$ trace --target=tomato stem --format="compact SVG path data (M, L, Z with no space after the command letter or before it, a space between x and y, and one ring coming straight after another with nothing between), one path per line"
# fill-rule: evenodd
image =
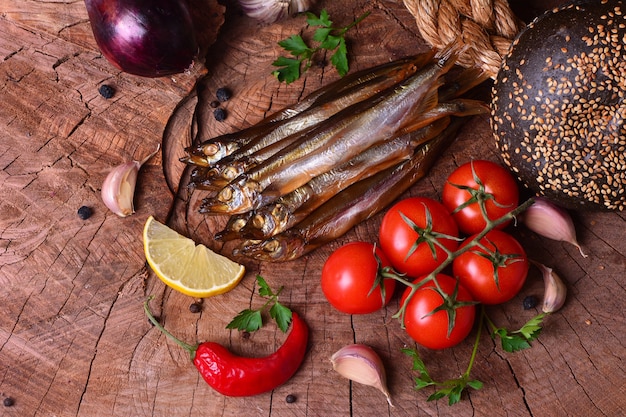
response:
M534 199L530 198L513 210L497 219L492 220L485 216L486 226L482 231L474 236L470 243L460 248L455 251L451 251L436 239L434 239L434 243L440 247L447 255L446 259L428 275L423 279L418 282L410 282L398 277L391 277L411 288L411 291L397 313L393 315L393 318L398 318L401 323L401 327L404 328L405 315L406 307L409 301L418 289L425 284L433 280L436 287L441 291L439 286L435 277L451 264L454 259L471 249L477 244L493 229L502 224L514 219L534 203ZM485 202L483 201L478 204L484 207Z
M454 214L475 203L478 205L484 219L488 222L489 218L486 208L486 201L491 200L495 206L502 208L506 208L509 206L500 204L492 193L488 193L484 184L481 179L477 174L474 167L474 161L470 162L473 179L478 187L478 189L465 185L456 184L448 182L451 185L470 194L470 198L462 204L457 207L453 212Z

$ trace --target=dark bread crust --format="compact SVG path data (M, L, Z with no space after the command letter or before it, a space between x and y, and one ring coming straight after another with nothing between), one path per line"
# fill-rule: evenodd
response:
M579 2L549 11L532 22L514 41L494 84L491 122L497 146L505 162L529 188L570 208L623 210L626 203L626 105L624 97L626 93L626 9L621 0L596 0Z

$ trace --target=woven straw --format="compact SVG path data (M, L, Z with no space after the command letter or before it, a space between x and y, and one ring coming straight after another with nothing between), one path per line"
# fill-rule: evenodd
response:
M466 67L480 67L494 79L499 70L502 60L514 38L525 25L516 17L510 8L507 0L404 0L404 4L414 17L421 35L430 46L441 49L456 42L460 48L464 48L464 52L459 59L458 64Z

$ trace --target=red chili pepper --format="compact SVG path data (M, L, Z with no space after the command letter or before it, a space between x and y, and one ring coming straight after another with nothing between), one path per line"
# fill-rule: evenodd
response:
M205 342L198 346L193 362L207 383L217 391L226 396L251 396L270 391L283 384L293 376L303 361L308 341L308 328L306 324L297 314L292 313L292 328L283 345L273 354L260 358L244 357L233 354L221 345L213 342Z
M303 361L307 346L309 329L306 324L297 313L292 313L292 328L282 346L273 354L258 358L237 356L221 345L214 342L205 342L194 346L181 341L170 333L154 318L148 307L148 300L144 304L144 309L150 321L165 334L190 353L192 361L208 385L220 393L227 396L251 396L270 391L283 384L293 376Z

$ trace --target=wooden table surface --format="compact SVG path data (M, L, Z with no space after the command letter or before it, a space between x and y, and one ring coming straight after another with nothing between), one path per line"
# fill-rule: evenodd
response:
M1 416L168 416L512 416L617 416L626 409L625 288L626 252L625 213L573 213L581 242L590 257L582 258L574 247L535 236L521 227L512 231L524 244L531 257L553 267L566 281L569 291L565 308L547 319L542 333L530 350L507 354L490 337L482 338L472 376L484 382L484 389L469 393L457 406L425 401L432 391L413 391L411 362L399 349L414 345L392 316L398 309L398 296L386 310L366 316L349 316L333 310L325 300L319 285L321 266L332 250L351 240L375 241L380 215L362 224L342 238L297 261L278 265L246 261L247 273L240 285L228 294L204 300L202 314L193 314L188 307L195 300L166 288L146 267L140 232L149 214L165 222L175 202L172 192L183 166L171 162L187 141L194 97L184 100L200 77L208 92L227 85L235 95L225 105L229 115L223 124L207 118L205 127L217 135L249 125L338 77L330 67L315 67L301 80L285 87L270 76L272 61L281 53L276 42L306 28L303 16L264 28L241 16L231 1L207 14L212 22L226 21L210 50L206 68L198 64L191 73L159 79L144 79L118 72L101 56L92 37L83 1L0 0L0 397L14 399L13 407L0 406ZM273 287L284 285L281 301L301 313L311 328L310 345L304 364L292 380L272 392L249 398L226 398L209 389L189 361L188 354L161 334L147 322L141 305L148 295L156 296L151 305L168 329L189 342L214 340L244 355L263 355L275 350L284 337L271 326L247 338L224 327L239 310L261 303L253 294L256 274L264 276ZM413 19L400 0L318 2L317 11L326 6L336 24L347 24L367 9L372 15L349 34L353 71L425 50ZM438 197L445 177L457 166L474 158L498 159L489 131L487 118L471 119L429 175L406 194ZM354 341L373 346L385 361L394 408L375 389L351 383L333 372L328 358L335 350ZM153 158L140 173L135 216L122 219L107 211L100 199L101 183L111 167L130 159L140 159L156 148L167 137L166 155ZM419 348L435 379L454 378L465 370L472 346L472 339L444 352ZM537 312L521 308L524 295L542 295L543 283L534 269L520 295L509 303L489 310L499 325L517 328ZM175 208L170 224L187 234L200 214ZM96 91L103 82L116 86L116 97L106 100ZM77 216L78 207L91 206L95 214L86 221ZM294 404L284 401L288 393L297 396ZM219 250L216 241L204 242Z

